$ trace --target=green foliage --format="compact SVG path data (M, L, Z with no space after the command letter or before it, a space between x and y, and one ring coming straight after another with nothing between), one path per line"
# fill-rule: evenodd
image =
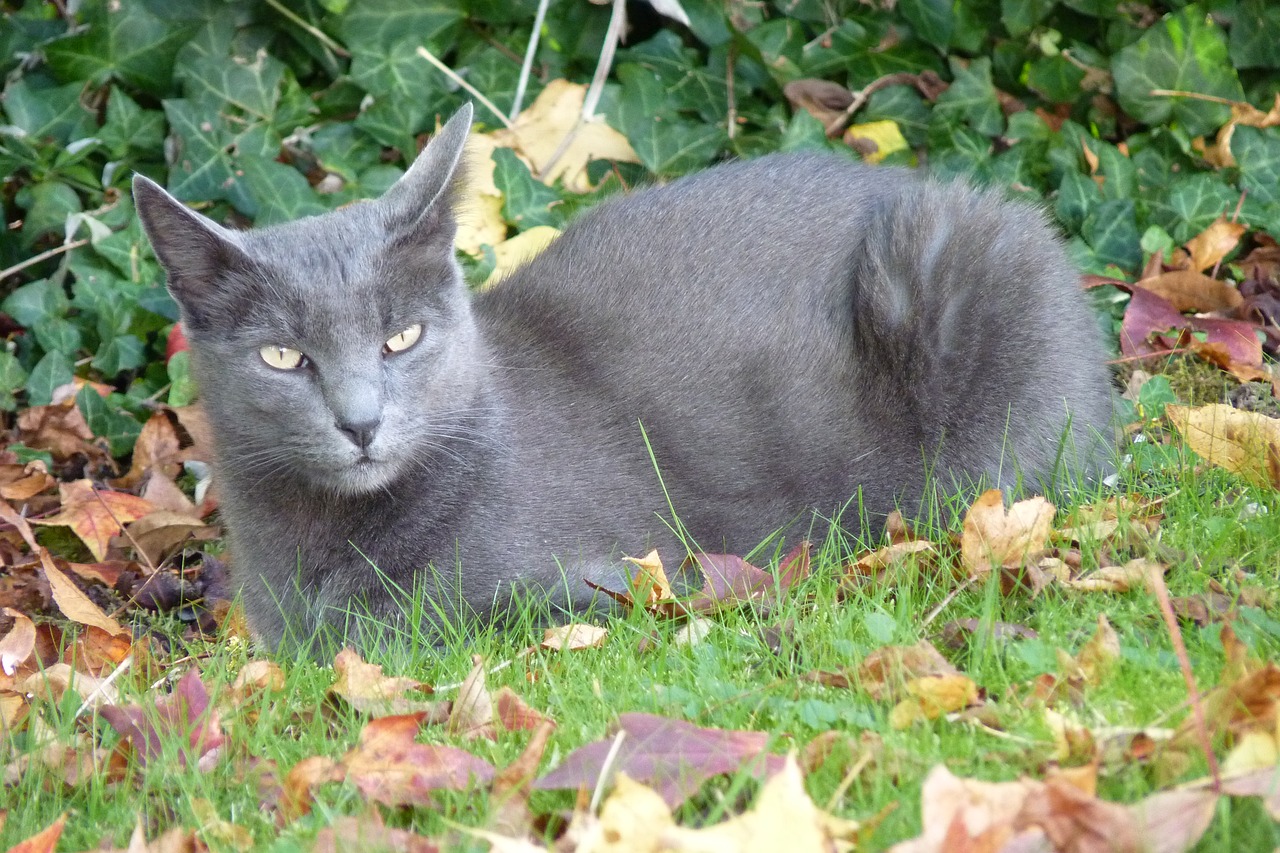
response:
M127 187L132 172L144 172L216 219L238 225L278 223L375 195L392 183L436 124L471 96L421 55L429 51L503 109L511 105L535 10L534 0L304 0L198 0L178 5L152 0L86 0L68 7L35 3L0 5L0 65L6 74L0 107L0 199L7 227L0 229L0 308L20 328L0 351L0 410L42 404L73 377L105 382L120 392L89 405L121 454L145 398L190 402L194 393L185 356L163 365L166 332L178 315L134 218ZM672 177L727 159L782 149L847 149L806 112L788 107L782 87L798 79L821 78L856 92L890 74L908 75L877 83L852 121L894 121L911 148L890 162L921 162L942 175L962 174L1040 201L1058 217L1086 270L1134 275L1151 248L1184 243L1225 211L1280 238L1280 129L1239 126L1229 140L1236 165L1216 169L1201 153L1232 114L1225 101L1248 101L1265 110L1280 87L1279 10L1266 0L1118 4L1093 0L901 0L895 5L842 0L771 0L758 4L685 0L689 29L633 4L630 40L619 50L598 111L632 143L642 165L619 170L625 180ZM526 106L550 79L589 80L602 46L610 10L581 0L563 0L548 11ZM540 224L561 226L584 202L541 184L509 150L498 150L494 171L512 233ZM480 106L478 120L496 129L498 120Z

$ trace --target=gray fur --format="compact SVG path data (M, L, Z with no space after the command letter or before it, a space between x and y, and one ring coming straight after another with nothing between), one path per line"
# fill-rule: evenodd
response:
M621 554L640 555L653 545L675 562L681 557L658 471L683 526L702 550L744 552L778 529L795 538L857 496L871 517L926 501L926 467L945 488L982 479L1000 485L1054 480L1064 435L1069 469L1095 468L1105 456L1112 397L1095 320L1059 243L1039 212L963 185L934 183L904 170L868 167L818 155L776 155L730 165L599 205L498 287L469 298L453 256L452 178L471 117L465 109L438 134L409 173L381 199L276 227L232 233L192 213L144 177L134 180L138 210L183 311L197 380L214 429L217 474L233 563L254 631L273 644L340 624L353 603L387 622L403 621L404 591L423 583L442 614L499 612L515 586L531 586L570 606L589 597L582 578L610 580ZM309 369L286 373L264 365L257 350L267 344L297 348L311 359ZM419 344L400 354L383 354L383 341L416 321L425 327ZM343 425L375 423L367 463Z

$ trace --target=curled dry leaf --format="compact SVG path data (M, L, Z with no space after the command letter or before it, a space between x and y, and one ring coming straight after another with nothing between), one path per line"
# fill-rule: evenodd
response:
M401 714L421 712L435 712L436 719L448 712L442 704L418 698L423 694L432 692L430 686L411 678L385 675L380 665L366 663L354 649L346 648L337 654L333 663L336 679L327 694L330 701L343 702L360 712L372 714Z
M260 695L281 692L285 685L285 677L283 669L273 661L257 659L248 662L237 675L229 691L227 698L230 705L234 707L243 704L251 698Z
M1118 636L1104 613L1099 613L1097 621L1097 627L1094 635L1081 649L1075 659L1083 673L1086 683L1093 685L1099 684L1115 667L1121 657L1121 648Z
M53 853L63 830L67 817L65 813L49 826L32 836L20 842L9 849L8 853Z
M118 702L118 692L115 686L104 678L99 678L76 670L66 663L59 662L27 677L19 686L20 691L38 700L54 704L60 703L67 690L73 690L87 706L95 709Z
M581 650L601 647L608 635L608 630L600 626L578 623L571 624L546 629L540 647L545 650Z
M890 726L896 730L904 730L919 721L935 719L945 714L962 710L976 703L979 693L977 685L965 675L957 674L932 675L911 679L904 684L903 689L907 696L895 705L889 716Z
M999 568L1017 568L1031 564L1047 552L1055 507L1042 497L1036 497L1014 503L1006 512L1001 491L992 489L982 494L971 506L964 519L961 541L961 559L970 576L979 577Z
M1137 286L1147 289L1163 297L1179 312L1206 312L1231 310L1242 304L1243 298L1238 289L1228 283L1214 279L1200 272L1192 270L1175 270L1137 281Z
M674 600L675 596L665 571L663 563L656 549L641 558L624 557L624 560L634 565L636 570L632 577L632 585L636 595L643 597L643 606L649 606L668 601Z
M18 432L21 442L31 448L48 451L58 460L64 460L82 454L94 463L106 462L108 455L106 450L94 442L94 435L72 398L61 404L31 407L19 413L17 420Z
M1242 223L1228 221L1225 216L1221 215L1204 230L1186 243L1185 247L1189 255L1192 271L1201 272L1220 263L1238 245L1241 238L1247 231L1246 226ZM1232 288L1237 298L1235 304L1224 307L1234 307L1239 304L1239 293ZM1220 310L1215 308L1201 308L1191 310Z
M1135 588L1140 589L1149 589L1151 572L1156 570L1162 574L1168 571L1168 567L1155 560L1143 557L1130 560L1123 565L1101 567L1082 578L1070 578L1060 581L1067 588L1084 592L1112 592L1123 593Z
M182 456L180 439L174 424L176 417L167 411L158 411L144 423L134 446L130 470L122 477L111 482L116 487L122 489L133 489L149 474L153 472L172 481L181 471Z
M0 641L0 673L6 676L13 676L17 670L31 655L35 648L36 634L34 623L24 613L9 607L4 607L0 612L13 620L13 625Z
M959 671L944 658L930 642L922 641L912 646L889 646L878 649L866 657L858 668L858 681L863 689L874 699L881 702L902 696L907 683L916 679L943 676L960 675Z
M376 811L365 817L343 816L317 833L311 853L349 853L353 851L364 851L396 853L441 853L445 848L430 838L416 834L410 831L386 826Z
M1166 407L1166 413L1189 447L1208 462L1238 474L1253 485L1280 489L1280 420L1257 413L1239 410L1224 404L1212 404L1198 408L1170 405Z
M43 460L34 460L24 465L18 464L0 465L0 497L9 501L26 502L36 495L56 485L57 481L50 476Z

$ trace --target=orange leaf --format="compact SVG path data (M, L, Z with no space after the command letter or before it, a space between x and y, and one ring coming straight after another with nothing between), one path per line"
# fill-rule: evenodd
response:
M122 533L123 525L141 518L153 510L152 505L143 499L127 493L95 488L90 480L84 479L59 485L63 509L55 515L44 519L34 519L32 523L70 527L85 544L98 561L105 560L111 538Z
M1156 293L1165 299L1180 312L1205 312L1232 309L1243 303L1243 297L1235 287L1193 270L1175 270L1138 281L1137 285ZM1205 266L1211 266L1215 261L1210 262Z
M10 848L9 853L53 853L60 837L66 820L66 815L62 814L53 824L36 834L22 841Z
M1190 255L1193 270L1202 271L1217 264L1236 247L1247 229L1244 224L1229 221L1221 215L1202 232L1187 242L1185 246ZM1236 304L1239 304L1238 292Z

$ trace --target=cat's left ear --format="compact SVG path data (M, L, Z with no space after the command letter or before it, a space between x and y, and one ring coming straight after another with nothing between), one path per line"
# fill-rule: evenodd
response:
M396 230L413 226L426 219L438 222L448 221L451 216L452 191L472 119L472 106L468 102L435 134L404 176L385 193L378 202L383 208L388 226Z

